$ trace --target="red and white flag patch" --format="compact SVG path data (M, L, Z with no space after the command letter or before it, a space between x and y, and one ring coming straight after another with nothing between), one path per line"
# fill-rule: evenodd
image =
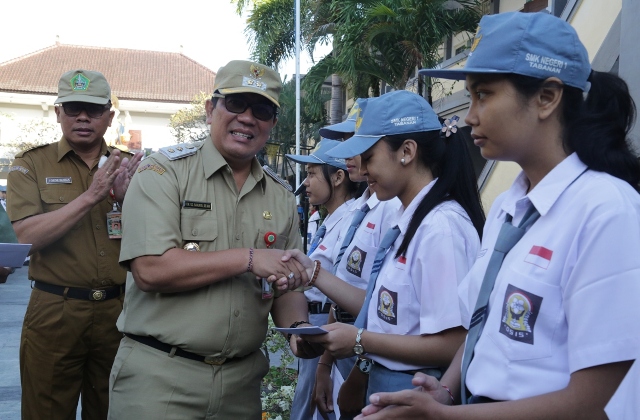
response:
M373 229L375 228L375 224L374 224L370 222L368 222L366 226L369 229Z
M321 243L318 247L319 249L324 251L325 250L328 248L322 244Z
M540 246L532 246L532 247L529 253L525 258L525 262L535 265L544 269L547 269L550 263L553 253L553 251L547 248Z
M402 264L406 264L406 257L404 256L400 256L398 259L398 263Z

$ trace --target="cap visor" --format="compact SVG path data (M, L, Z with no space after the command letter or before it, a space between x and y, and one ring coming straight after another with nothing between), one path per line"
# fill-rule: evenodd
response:
M57 99L53 104L58 104L70 102L82 102L102 105L106 105L110 100L107 98L90 96L88 95L72 95Z
M264 91L260 89L247 87L239 87L235 88L229 88L217 89L216 91L223 95L238 93L252 93L260 95L268 99L278 107L280 107L279 103L271 97Z
M502 74L510 72L495 70L497 69L477 68L462 68L460 69L423 69L419 70L419 74L426 76L454 80L462 80L466 78L467 74Z
M338 145L327 152L327 154L335 158L343 158L341 159L350 158L362 154L374 145L379 140L385 136L360 136L356 135Z
M300 184L298 188L294 191L294 195L297 196L306 192L306 188L304 184L305 183L301 184Z
M319 130L319 134L323 137L330 139L337 140L344 138L344 134L355 133L355 121L347 121L342 122L324 127Z
M297 163L304 164L323 164L326 162L323 162L319 159L313 156L302 155L286 154L285 156L289 159Z

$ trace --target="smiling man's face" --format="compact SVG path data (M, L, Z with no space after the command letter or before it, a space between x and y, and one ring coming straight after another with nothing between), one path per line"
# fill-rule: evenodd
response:
M249 161L263 148L269 138L271 129L275 126L277 118L267 121L263 121L254 117L250 106L242 113L238 114L228 111L225 106L224 98L218 98L215 108L210 99L206 102L207 122L211 124L211 137L214 144L223 157L231 164ZM271 103L268 99L261 95L250 93L242 93L243 98L251 104L256 103Z

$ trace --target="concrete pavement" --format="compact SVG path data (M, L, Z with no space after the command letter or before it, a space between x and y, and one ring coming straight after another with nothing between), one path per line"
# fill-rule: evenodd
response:
M0 420L20 420L21 416L20 403L21 394L19 364L19 349L22 324L31 292L27 266L17 269L15 273L11 274L5 284L0 284ZM81 419L79 409L76 419Z

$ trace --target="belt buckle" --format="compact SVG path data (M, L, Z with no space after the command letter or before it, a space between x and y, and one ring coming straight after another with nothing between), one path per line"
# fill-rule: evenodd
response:
M92 290L91 296L91 300L97 301L101 301L105 299L106 297L106 291L102 290Z
M220 366L224 364L228 358L220 356L215 356L217 357L205 357L204 362L205 363L211 365Z

